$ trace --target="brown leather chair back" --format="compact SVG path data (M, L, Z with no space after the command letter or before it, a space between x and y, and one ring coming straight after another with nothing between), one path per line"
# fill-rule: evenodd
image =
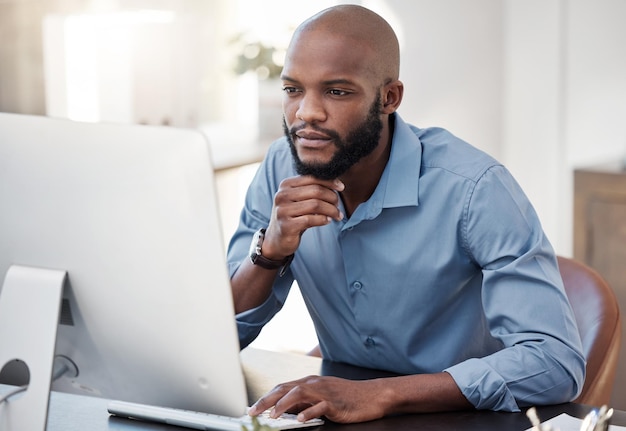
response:
M568 298L574 311L576 321L582 341L583 350L587 361L586 379L581 393L575 402L583 404L599 406L609 404L613 387L621 340L621 318L617 300L613 291L604 279L594 270L581 262L568 258L558 256L558 264Z

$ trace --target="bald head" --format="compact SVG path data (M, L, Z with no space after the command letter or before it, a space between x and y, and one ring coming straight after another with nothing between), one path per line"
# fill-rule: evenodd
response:
M394 31L387 21L377 14L366 8L356 5L339 5L322 11L303 22L295 31L290 45L290 49L307 38L311 34L325 34L329 36L342 38L349 42L349 46L361 50L362 54L367 55L369 62L369 70L378 79L385 81L397 80L399 75L399 44Z

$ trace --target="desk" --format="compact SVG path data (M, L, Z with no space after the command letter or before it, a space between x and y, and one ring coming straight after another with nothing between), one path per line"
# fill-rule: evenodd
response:
M319 430L324 431L373 431L398 430L407 431L416 430L425 431L432 430L443 431L447 430L464 431L521 431L530 428L530 423L524 413L506 413L486 411L455 412L403 415L364 423L343 425L328 422ZM47 431L181 431L185 428L130 420L109 416L107 412L108 400L98 398L51 392ZM311 371L357 379L381 376L380 372L326 362L322 363L319 359L292 354L278 354L273 352L243 351L242 356L242 364L250 386L258 386L248 389L256 397L255 391L263 391L267 385L274 386L273 378L300 376ZM544 421L563 413L582 418L588 413L591 407L569 403L560 405L542 407L538 408L539 415ZM626 425L626 411L616 411L612 423L618 425ZM273 364L262 377L258 372L269 364ZM0 393L7 390L7 386L0 385Z
M319 431L401 431L427 431L431 430L442 431L448 430L463 431L521 431L530 428L530 423L524 413L504 413L482 411L478 412L454 412L397 416L360 424L341 425L327 422ZM157 431L182 431L184 428L135 421L109 416L106 411L108 400L57 393L52 392L47 431ZM582 418L589 411L589 407L571 403L567 404L538 408L541 419L546 420L561 413L565 413ZM617 425L626 425L626 412L617 410L611 422Z

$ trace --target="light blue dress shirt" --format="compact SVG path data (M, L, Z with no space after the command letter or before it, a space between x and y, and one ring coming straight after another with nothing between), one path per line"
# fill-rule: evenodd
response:
M289 271L275 282L272 295L263 305L236 316L241 346L249 344L283 304L295 278L315 326L324 359L405 374L449 372L467 399L478 409L518 411L521 406L569 402L582 390L585 362L575 321L563 288L554 252L527 197L506 169L494 159L442 129L419 129L407 124L396 114L390 159L371 198L356 209L350 218L305 231ZM234 274L247 255L254 231L268 225L275 193L282 179L296 175L287 141L283 138L273 144L250 186L238 228L230 243L228 257L230 274Z

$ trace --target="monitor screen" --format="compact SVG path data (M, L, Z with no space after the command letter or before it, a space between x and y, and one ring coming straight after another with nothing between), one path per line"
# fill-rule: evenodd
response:
M67 272L56 342L56 354L69 358L79 368L77 377L62 377L53 383L53 390L237 416L245 413L246 391L239 360L239 349L208 142L199 131L136 125L91 124L33 116L0 113L0 285L11 265L62 270Z

